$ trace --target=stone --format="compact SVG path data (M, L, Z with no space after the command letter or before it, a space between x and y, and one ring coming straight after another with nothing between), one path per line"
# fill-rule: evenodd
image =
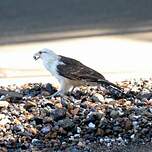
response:
M77 133L81 133L81 128L79 127L77 127Z
M113 110L110 112L110 116L113 118L117 118L119 115L119 111L115 110Z
M43 147L44 146L43 141L35 138L31 140L33 141L31 142L33 146L39 147Z
M57 124L62 127L63 127L63 129L69 130L73 128L74 128L75 125L71 119L67 118L66 118L62 120L59 120Z
M65 118L66 114L66 110L64 109L54 109L56 110L52 110L51 115L53 117L54 121L57 121L62 119Z
M43 96L50 96L50 93L47 91L42 91L41 94Z
M5 118L6 117L5 114L0 114L0 120Z
M18 132L24 132L24 126L22 125L16 125L13 127L13 131Z
M36 107L37 106L35 102L31 101L27 101L24 106L25 109L27 110L31 108L32 107Z
M14 99L22 99L23 97L24 96L20 93L12 91L8 91L1 89L0 90L0 96L5 95L6 95Z
M51 95L55 93L56 91L55 87L54 89L53 86L49 83L47 83L45 87L45 90L51 94Z
M0 101L0 108L7 108L9 105L10 104L6 101Z
M88 125L89 128L94 129L95 127L95 123L94 125L91 121Z
M42 128L41 131L43 134L48 134L46 133L50 132L51 129L50 126L46 126Z
M32 120L34 120L36 124L36 125L43 124L43 118L39 117L33 117Z
M86 146L85 145L83 142L79 141L77 145L77 146L81 148Z
M95 102L104 102L104 98L101 94L97 93L96 93L90 98Z
M103 129L99 128L98 127L96 134L98 136L103 136L105 133Z
M100 112L91 112L87 115L87 119L85 119L89 122L91 122L100 121L104 114Z
M11 121L7 118L9 117L4 117L6 118L2 118L0 121L0 126L3 125L9 124Z
M63 108L62 104L59 102L57 103L55 103L55 107L59 109Z

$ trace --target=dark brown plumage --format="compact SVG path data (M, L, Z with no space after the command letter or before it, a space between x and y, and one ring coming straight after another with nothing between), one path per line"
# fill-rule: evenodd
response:
M60 54L59 58L60 56L60 62L64 64L59 64L57 67L57 71L59 74L60 75L67 78L71 80L78 80L88 83L94 82L96 83L100 83L106 85L110 85L120 90L122 89L118 86L112 83L105 79L105 77L101 74L94 70L86 66L80 62L74 59L67 57L61 56Z

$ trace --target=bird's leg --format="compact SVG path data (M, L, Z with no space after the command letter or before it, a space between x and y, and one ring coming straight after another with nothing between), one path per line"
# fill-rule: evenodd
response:
M60 96L63 97L63 92L64 91L60 90L56 92L52 95L51 94L51 98L54 97Z
M51 96L51 97L55 97L60 96L62 97L67 94L69 90L71 87L70 86L63 83L62 84L62 85L60 89Z
M75 88L73 85L72 88L68 93L69 96L71 96Z

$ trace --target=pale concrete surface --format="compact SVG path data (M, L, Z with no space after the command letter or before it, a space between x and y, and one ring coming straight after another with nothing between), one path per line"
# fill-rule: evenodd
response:
M39 50L43 48L49 48L53 50L57 53L77 59L82 62L86 65L93 68L103 74L108 79L112 81L119 81L123 80L137 78L135 79L142 78L150 78L152 74L152 62L151 58L152 54L152 43L144 41L131 40L123 36L117 36L109 37L97 37L83 38L71 39L56 41L51 41L32 43L27 43L12 45L0 46L0 72L1 84L23 83L30 82L54 82L54 79L50 78L50 73L46 71L40 61L37 62L33 60L33 54Z

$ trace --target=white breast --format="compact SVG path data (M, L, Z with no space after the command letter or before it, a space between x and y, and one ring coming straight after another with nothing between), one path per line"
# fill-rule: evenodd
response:
M63 80L62 81L63 77L58 74L57 69L57 65L60 63L57 61L52 62L48 61L46 62L45 60L43 63L45 67L52 75L53 76L61 83Z

